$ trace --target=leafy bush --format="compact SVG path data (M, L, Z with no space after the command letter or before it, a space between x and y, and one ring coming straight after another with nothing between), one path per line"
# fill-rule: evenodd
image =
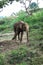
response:
M0 53L0 65L6 65L4 63L4 59L2 55Z
M27 54L27 49L23 49L23 48L21 48L17 50L13 50L13 51L11 51L10 57L8 56L8 61L10 64L19 63L23 61L23 59L26 57L26 54ZM9 58L11 58L9 59Z
M21 62L23 63L15 64L18 65L29 65L25 62Z
M0 25L4 24L6 22L4 21L0 21Z
M38 53L40 52L35 50L38 50L37 46L36 48L32 46L31 48L25 47L27 46L23 46L19 48L15 50L12 50L4 54L5 55L0 54L0 65L15 65L13 64L20 65L39 65L43 64L43 55ZM38 48L42 51L40 47ZM42 46L42 45L41 44L41 46Z
M4 28L4 26L7 26L8 25L10 28L13 28L13 25L15 22L19 22L20 20L23 20L24 22L27 22L30 25L30 27L33 27L33 28L35 27L36 28L36 27L39 28L39 27L43 27L43 24L42 24L43 23L43 11L39 11L39 12L33 13L33 15L32 16L27 16L27 14L24 12L23 11L20 11L17 15L18 17L15 18L13 16L8 18L4 18L4 19L2 19L2 21L4 21L5 23L3 24L3 29L2 30L4 29L5 30L5 28L6 28L7 31L7 27ZM2 27L0 27L0 30ZM0 22L1 24L2 22ZM0 21L1 21L1 20ZM10 30L9 30L10 31Z

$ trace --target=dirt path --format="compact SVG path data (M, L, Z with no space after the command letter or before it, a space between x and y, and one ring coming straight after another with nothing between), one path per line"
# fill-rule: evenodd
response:
M24 34L22 43L19 43L21 42L17 40L15 43L15 40L11 40L14 34L15 33L7 33L5 34L0 34L0 53L1 53L11 50L16 49L22 45L25 44L26 46L26 35Z
M0 34L0 42L3 41L8 40L12 40L12 39L14 35L13 31L12 33L10 33ZM26 39L26 33L24 31L23 40Z
M6 40L11 40L14 34L15 33L6 33L4 34L0 34L0 42Z

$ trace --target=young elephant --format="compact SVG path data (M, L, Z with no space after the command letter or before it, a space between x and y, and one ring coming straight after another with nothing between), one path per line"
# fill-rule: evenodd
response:
M21 43L22 39L24 30L25 31L27 36L27 43L29 41L28 37L29 25L28 24L23 22L24 21L19 21L21 22L16 22L14 25L14 31L15 33L13 38L12 39L12 40L15 39L15 41L18 34L18 39L19 39ZM20 36L21 36L21 37L20 38Z

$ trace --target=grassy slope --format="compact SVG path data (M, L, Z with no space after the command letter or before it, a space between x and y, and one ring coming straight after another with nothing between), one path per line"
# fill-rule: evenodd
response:
M38 11L40 12L35 13L31 16L25 17L26 14L22 13L20 13L18 18L14 19L14 17L12 17L8 18L10 19L6 18L0 21L4 21L5 23L1 25L0 26L0 31L4 30L3 31L3 33L8 32L11 32L12 28L14 28L11 26L15 23L14 22L20 21L18 20L23 20L29 24L30 26L30 32L29 36L30 42L30 46L23 45L19 47L21 48L18 48L18 49L7 52L4 54L0 54L0 65L43 65L43 11ZM24 15L23 16L23 14L24 14ZM5 59L5 60L4 61L4 59ZM10 30L10 31L9 31L9 30Z

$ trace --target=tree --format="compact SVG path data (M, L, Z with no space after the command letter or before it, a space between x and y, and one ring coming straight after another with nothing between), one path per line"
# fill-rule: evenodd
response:
M0 0L0 12L3 11L3 6L4 8L6 4L7 6L9 2L11 5L14 0Z
M14 0L0 0L0 8L3 8L3 6L8 5L9 2L11 5Z
M39 0L37 0L37 6L39 4Z
M32 9L34 9L38 8L38 4L34 2L33 1L30 5L31 10Z
M0 8L4 9L3 8L3 6L8 5L10 5L8 3L12 4L13 1L17 1L18 3L18 1L23 4L23 5L25 9L26 13L31 14L32 14L32 10L30 6L32 5L33 8L33 4L35 7L38 3L39 0L37 0L37 4L36 3L32 3L32 0L1 0L0 3ZM28 2L28 6L26 6L26 2Z
M25 0L26 1L22 0L15 0L18 2L18 1L23 4L25 9L28 14L29 14L29 10L28 12L29 6L32 0ZM0 8L4 8L2 7L9 4L8 3L12 4L13 1L16 1L14 0L1 0L0 3ZM26 2L28 1L29 4L27 8L26 6Z
M26 13L27 13L29 14L27 15L32 14L30 10L30 5L32 0L20 0L20 4L21 2L23 4L26 11ZM28 2L28 6L26 6L26 2Z

